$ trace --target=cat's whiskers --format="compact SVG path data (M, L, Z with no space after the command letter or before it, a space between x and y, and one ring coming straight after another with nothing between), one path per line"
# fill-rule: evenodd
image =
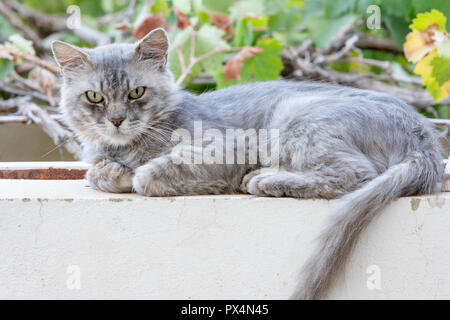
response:
M67 137L65 140L54 147L49 151L45 153L45 154L40 157L43 158L47 156L51 153L60 148L65 144L70 141L70 138L72 137Z
M153 133L153 132L146 130L143 127L139 132L139 136L142 137L147 137L160 143L164 145L165 145L171 141L169 140L168 140L166 136L164 136L161 132L155 131L154 132L159 134L162 136L158 136Z

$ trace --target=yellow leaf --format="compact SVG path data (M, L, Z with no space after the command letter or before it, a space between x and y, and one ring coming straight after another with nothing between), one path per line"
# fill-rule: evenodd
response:
M433 41L430 43L426 32L423 31L413 30L413 32L409 33L406 38L406 41L403 46L404 53L407 60L411 62L416 63L423 57L431 51L434 47Z
M436 101L439 101L444 99L450 95L450 80L449 80L443 84L440 88L441 88L441 93Z
M421 75L424 84L427 84L428 80L429 82L431 77L432 79L432 67L430 63L432 59L438 55L437 49L433 49L430 54L418 62L414 70L415 75L416 74Z
M432 73L433 69L431 63L431 62L438 54L437 49L433 49L429 54L418 62L414 70L414 74L420 75L423 81L423 86L424 84L433 97L435 101L439 101L445 99L450 93L450 80L444 83L440 86L438 82L434 77Z
M431 12L419 13L415 19L413 19L412 23L409 27L414 30L422 31L428 29L432 25L436 25L438 30L441 32L446 33L446 28L445 30L446 22L446 18L444 14L436 9L432 9Z

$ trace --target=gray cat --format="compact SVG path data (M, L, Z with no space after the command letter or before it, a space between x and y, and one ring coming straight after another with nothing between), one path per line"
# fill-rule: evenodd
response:
M318 248L303 269L303 280L292 297L298 299L313 299L322 298L338 270L342 267L359 234L373 217L393 199L402 196L433 193L439 190L443 172L443 167L438 137L427 120L398 99L384 94L325 84L282 81L241 85L200 95L194 95L178 89L167 66L168 39L163 29L157 29L135 44L115 44L92 49L78 48L62 42L54 42L52 48L63 75L61 108L66 121L84 145L84 159L93 164L86 175L92 187L107 192L137 192L146 196L163 196L236 193L243 192L259 196L340 199L337 206L330 216L329 223L320 236ZM248 157L256 145L250 130L278 129L277 144L279 153L276 170L264 170L274 166L258 156L255 161L227 161L212 163L186 162L185 151L191 160L202 154L207 144L194 137L193 146L186 144L181 147L173 137L175 132L196 135L194 121L201 121L201 133L214 129L219 143L221 134L226 135L229 129L242 129L245 133L244 155ZM231 159L241 151L233 139ZM257 145L270 144L273 136L257 140Z

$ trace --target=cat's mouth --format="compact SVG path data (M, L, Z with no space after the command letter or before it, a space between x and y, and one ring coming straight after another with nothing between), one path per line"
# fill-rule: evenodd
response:
M130 143L134 138L134 134L130 133L128 129L124 127L124 128L121 127L109 128L101 134L114 145L125 145Z

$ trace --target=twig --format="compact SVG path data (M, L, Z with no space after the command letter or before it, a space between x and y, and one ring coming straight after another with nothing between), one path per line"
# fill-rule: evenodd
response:
M12 11L6 4L7 3L0 2L0 12L9 23L15 28L21 31L27 39L31 40L35 49L37 50L41 49L41 40L37 33L32 29L22 22Z
M122 22L123 23L130 23L130 22L134 15L136 10L137 4L138 4L136 0L131 0L127 8L120 12L113 13L105 15L99 18L97 21L100 27L101 28L107 27L106 26L110 23L114 23L112 22L118 23Z
M195 46L197 34L197 31L195 30L193 30L191 34L190 51L190 57L189 61L194 61L195 59Z
M438 125L446 125L450 127L450 119L430 119L430 121Z
M363 33L360 33L359 35L358 33L359 39L356 43L356 46L360 48L366 49L370 49L381 50L396 53L402 53L402 50L398 48L398 47L394 41L388 39L384 39L371 36L368 35Z
M192 70L195 65L208 58L216 54L221 53L236 51L242 50L243 47L236 47L219 49L215 49L208 52L199 57L195 57L195 46L196 38L198 33L194 30L191 35L190 48L189 63L186 67L186 65L183 54L180 47L175 46L181 66L182 72L179 78L177 79L176 84L179 85L188 77Z
M319 64L324 62L329 63L340 59L346 55L353 49L355 44L358 40L360 38L356 35L353 35L345 41L344 47L340 50L329 55L324 56L320 55L314 60L314 64Z
M48 98L44 95L40 93L32 91L26 91L14 88L11 87L3 83L0 83L0 91L2 91L9 94L20 96L28 96L46 103L50 104L50 102Z
M364 64L377 67L384 71L384 72L388 74L392 74L391 64L387 61L382 61L373 59L369 59L361 57L356 58L350 57L345 57L341 59L340 60L340 61L360 64Z
M66 23L67 21L67 16L46 15L30 10L18 2L12 1L3 1L4 5L14 11L21 17L31 22L42 32L48 34L65 31L70 31L81 39L91 44L100 45L111 43L111 37L101 32L83 25L75 29L69 29Z
M55 74L59 74L59 69L55 64L49 63L32 54L22 53L11 50L0 44L0 50L4 51L5 50L12 56L16 58L20 58L24 60L28 61L45 69Z
M28 97L22 97L14 98L6 100L0 99L0 112L7 113L17 112L18 108L18 106L31 100L31 97L27 96Z
M183 54L181 48L179 46L175 45L174 47L177 53L180 62L181 70L182 68L182 73L185 73L187 68L186 67L186 66Z
M21 87L25 87L22 89L28 89L39 92L42 92L40 88L33 82L28 79L22 77L15 71L13 71L9 76L15 81L21 85Z
M450 104L450 97L436 103L428 91L421 89L414 89L414 90L386 84L380 81L376 80L373 74L360 75L356 74L338 72L326 69L318 65L316 65L297 56L297 54L293 48L286 50L286 54L290 56L289 58L294 65L295 69L297 69L293 74L294 77L299 77L303 79L305 76L318 79L359 88L373 90L387 93L397 97L398 98L419 109L426 110L431 106L436 105L441 105Z
M191 60L183 72L183 67L182 69L182 73L178 79L177 78L176 84L179 85L182 83L191 72L194 66L198 63L216 54L221 53L237 51L242 50L243 47L233 47L231 48L215 49L206 53L199 57L195 57ZM182 60L181 59L179 54L180 61L180 65ZM182 58L182 53L181 56Z

